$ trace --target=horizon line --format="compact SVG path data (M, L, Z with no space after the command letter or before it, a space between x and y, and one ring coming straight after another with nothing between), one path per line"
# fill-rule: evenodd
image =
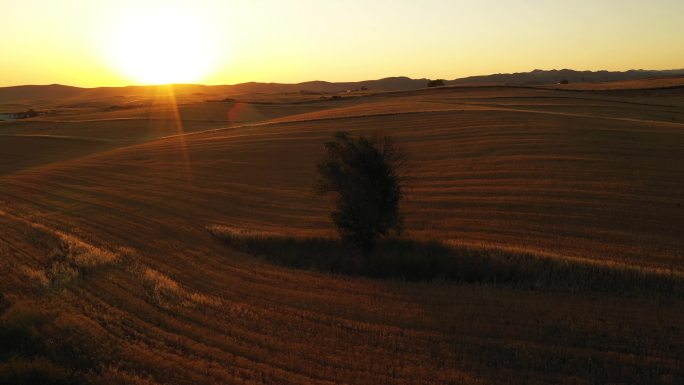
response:
M260 84L297 85L307 83L314 83L318 82L331 84L352 83L359 83L391 79L396 79L403 78L413 80L433 80L429 77L415 78L403 75L390 76L373 79L342 81L318 80L309 80L297 82L257 81L253 80L244 82L228 84L190 83L173 83L151 84L131 84L115 86L110 85L88 86L78 86L60 83L32 84L0 85L0 88L57 86L86 89L113 88L148 87L179 86L205 86L209 87L236 86L253 83ZM537 68L528 71L514 72L502 72L467 76L450 79L440 78L433 78L448 81L454 81L477 77L483 77L499 75L505 75L528 74L536 72L548 72L561 71L584 72L599 73L603 72L614 73L643 72L665 72L684 71L684 67L679 68L657 69L632 69L620 71L618 70L578 70L569 68L555 69L541 69Z

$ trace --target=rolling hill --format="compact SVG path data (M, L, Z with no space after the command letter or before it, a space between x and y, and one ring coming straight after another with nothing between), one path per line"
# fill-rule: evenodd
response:
M193 96L198 100L216 97L224 97L265 93L275 94L282 93L339 93L348 91L365 89L373 91L400 91L421 89L426 87L428 79L413 79L406 77L390 77L382 79L351 82L338 82L312 81L294 84L250 82L232 85L217 85L213 86L190 84L180 84L172 86L176 97ZM633 70L622 72L598 71L579 71L564 69L562 70L537 70L521 73L475 76L446 81L451 85L532 85L555 84L565 79L573 83L598 83L657 78L684 77L684 69L674 70ZM0 87L0 104L49 104L53 101L65 102L71 100L90 100L135 97L151 98L160 90L155 86L141 86L82 88L56 84Z
M278 101L270 104L194 101L175 105L164 99L160 104L106 112L95 109L57 119L48 117L0 124L0 152L13 167L0 170L0 290L14 302L27 301L60 314L57 329L90 335L98 344L85 352L104 359L96 372L99 381L139 384L334 384L502 384L595 383L597 378L616 383L676 383L684 374L684 303L679 296L650 297L623 293L585 293L581 289L592 276L557 276L557 280L575 279L576 290L551 290L535 282L520 284L377 280L280 267L220 243L206 228L219 225L296 237L334 237L327 213L329 201L310 193L315 161L322 155L322 145L337 129L366 135L380 130L395 137L410 155L409 186L405 208L409 238L440 241L452 246L523 253L569 266L578 261L600 269L631 269L683 280L684 156L684 91L675 88L661 95L635 90L624 92L498 86L494 87L453 87L361 95L337 100ZM83 139L108 144L100 149Z

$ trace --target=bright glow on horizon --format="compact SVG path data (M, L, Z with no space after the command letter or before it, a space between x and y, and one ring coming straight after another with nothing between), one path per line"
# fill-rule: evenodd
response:
M673 69L684 67L684 1L678 0L477 0L211 0L120 0L113 2L82 0L26 0L18 1L1 0L3 12L0 28L0 86L59 83L80 86L117 86L139 83L192 82L211 84L229 84L251 81L298 82L311 80L350 81L396 76L447 78L495 73L567 68L583 70Z
M115 70L121 71L122 75L130 77L133 81L144 84L190 83L203 81L216 63L215 50L216 44L212 42L213 36L205 29L204 21L194 15L188 9L161 7L136 8L133 12L128 12L118 17L110 33L110 38L102 48L108 63L112 64Z

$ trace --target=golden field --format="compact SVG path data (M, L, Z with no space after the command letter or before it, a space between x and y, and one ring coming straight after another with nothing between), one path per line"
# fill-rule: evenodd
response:
M560 89L525 87L450 87L403 92L342 94L336 99L294 95L259 95L238 101L166 94L143 100L127 96L111 109L112 100L45 104L53 113L27 120L0 122L0 290L15 307L2 318L9 324L23 307L41 309L56 320L55 332L86 335L91 344L74 342L97 361L93 382L108 383L161 384L529 384L680 383L684 377L684 303L681 291L664 295L586 292L578 280L576 290L558 290L532 282L524 287L503 283L411 282L344 276L277 266L221 243L206 229L224 226L297 238L336 236L327 214L329 201L312 193L315 161L324 153L322 144L338 129L364 135L379 131L393 136L409 153L407 198L404 204L409 239L440 241L454 247L524 253L563 264L644 272L680 282L684 279L684 92L678 78L669 83L660 79L651 87L648 82ZM558 276L570 286L575 276Z

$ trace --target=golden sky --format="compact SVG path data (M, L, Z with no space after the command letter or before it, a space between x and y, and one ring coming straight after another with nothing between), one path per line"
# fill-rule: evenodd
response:
M88 87L171 82L229 84L250 81L297 82L312 80L349 81L396 76L452 78L491 73L568 68L583 70L671 69L684 67L684 0L573 0L225 0L128 0L108 1L86 0L0 0L0 86L57 83Z

